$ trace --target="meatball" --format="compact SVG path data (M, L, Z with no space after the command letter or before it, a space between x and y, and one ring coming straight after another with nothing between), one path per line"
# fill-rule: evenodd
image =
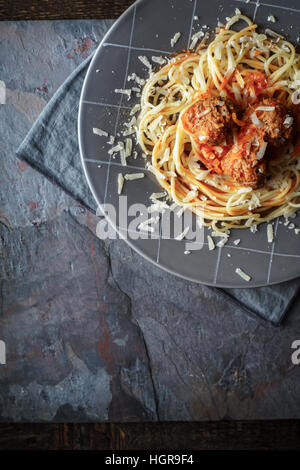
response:
M274 146L279 146L285 144L292 137L294 128L293 123L293 117L287 108L277 100L272 98L264 98L260 103L255 105L250 112L255 113L258 119L261 123L261 128L263 132L263 137L265 141ZM266 106L270 110L263 110Z
M240 157L239 155L229 152L226 156L222 161L222 169L225 175L230 176L233 180L242 185L252 187L254 190L264 185L265 180L266 170L266 162L264 161L259 162L254 168L252 165L252 161Z
M191 134L195 135L205 142L211 145L217 145L223 142L234 125L232 118L232 113L237 111L236 106L232 103L223 101L222 99L215 97L205 98L198 101L183 114L182 121L184 128Z
M239 184L248 186L254 189L261 187L265 182L267 166L264 158L257 159L257 155L258 151L261 146L266 146L259 131L251 127L245 126L236 134L236 143L224 157L221 163L221 167L224 174L230 177Z

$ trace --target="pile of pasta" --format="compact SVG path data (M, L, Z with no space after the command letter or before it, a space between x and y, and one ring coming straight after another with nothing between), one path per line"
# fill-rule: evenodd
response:
M183 113L206 93L225 99L231 99L245 106L261 92L259 85L261 79L265 84L264 95L278 98L288 106L297 104L300 85L299 57L293 45L281 36L268 29L263 35L256 32L257 26L246 16L239 14L229 20L225 26L217 28L217 33L214 40L208 44L203 39L196 49L182 52L172 58L156 72L151 74L144 87L141 98L141 110L138 120L137 138L142 149L152 159L148 163L148 167L155 175L161 187L165 189L172 200L180 206L192 210L202 221L205 225L224 231L233 228L246 228L253 227L281 216L289 217L297 211L300 206L300 146L291 144L269 161L267 180L263 187L256 189L242 187L228 177L218 175L207 169L200 163L195 142L184 129L180 119ZM245 21L247 26L236 32L232 27L239 21Z

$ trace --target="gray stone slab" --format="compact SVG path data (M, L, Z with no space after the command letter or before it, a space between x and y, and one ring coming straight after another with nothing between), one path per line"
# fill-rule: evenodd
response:
M126 421L299 418L299 368L291 363L291 343L300 336L299 299L295 304L284 324L278 328L247 315L212 289L187 282L161 271L137 255L121 240L102 242L95 235L97 219L62 191L15 157L15 151L39 113L65 78L95 47L104 30L112 22L88 21L0 23L0 78L7 84L7 104L0 106L1 131L0 158L0 338L7 343L7 366L0 366L0 420L5 421Z

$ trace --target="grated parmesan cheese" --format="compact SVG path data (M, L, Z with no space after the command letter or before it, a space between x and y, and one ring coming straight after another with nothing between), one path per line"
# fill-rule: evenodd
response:
M272 224L268 224L267 227L267 231L268 243L273 243L274 239L273 226Z
M204 32L202 31L197 32L199 33L195 33L192 37L192 41L189 47L190 50L194 49L196 45L200 38L204 36Z
M109 137L108 136L109 134L105 131L101 129L97 128L93 128L93 133L99 136Z
M121 143L117 143L119 144L109 150L108 153L110 155L111 155L117 152L121 151L122 147L120 144Z
M215 249L215 244L211 236L209 235L207 236L209 251L211 251Z
M129 128L122 133L122 134L124 137L127 136L131 135L136 133L136 132L135 128Z
M118 194L121 195L123 189L124 183L124 178L122 174L120 172L118 175Z
M217 243L217 247L222 248L225 246L228 241L228 239L226 238L224 238Z
M131 120L132 121L127 122L129 123L124 123L124 125L128 128L132 128L136 123L136 118L134 115Z
M120 94L127 95L128 99L128 101L130 100L131 96L131 90L129 89L115 89L115 91L114 89L115 93Z
M209 108L205 110L197 116L197 118L201 118L210 113L211 113L212 109L211 111L211 108ZM207 137L206 135L205 137Z
M138 58L142 63L144 65L148 68L150 73L152 72L152 66L149 61L147 57L145 56L138 56Z
M275 106L260 106L256 108L256 111L267 111L265 112L273 111L275 110Z
M260 147L258 151L256 156L257 158L257 160L261 160L264 157L268 143L267 142L263 142Z
M141 86L145 84L145 79L142 78L136 75L136 73L132 73L129 77L128 75L128 81L136 81L137 84Z
M262 123L258 118L255 112L253 112L250 116L252 122L255 126L259 128L262 127Z
M127 159L130 155L131 157L132 151L132 140L131 138L127 138L126 141L126 147L125 156Z
M126 160L126 156L124 146L120 151L120 157L122 166L126 166L127 164Z
M161 56L152 56L152 61L158 64L163 65L166 61L166 59Z
M229 235L229 234L225 232L221 232L214 230L216 231L212 232L212 236L215 237L221 237L227 239L228 239Z
M125 174L125 180L130 181L132 181L144 178L145 174L143 173L138 173L134 174Z
M252 188L242 187L244 188L240 188L237 192L237 194L250 193L252 190Z
M250 201L248 207L249 211L251 211L258 207L262 207L261 206L260 200L255 193L253 193Z
M149 213L159 212L164 213L166 209L167 211L169 208L169 207L166 202L161 201L157 200L149 207L148 208L148 213Z
M236 270L236 274L237 274L246 281L249 282L251 279L251 277L247 274L240 268L237 268Z
M283 123L286 128L290 128L293 123L293 119L294 120L292 116L287 116L284 121Z
M177 32L171 40L171 47L174 47L176 43L177 43L180 38L182 34L179 32Z
M150 197L151 200L155 200L160 199L166 196L167 194L165 192L161 192L159 193L152 193Z

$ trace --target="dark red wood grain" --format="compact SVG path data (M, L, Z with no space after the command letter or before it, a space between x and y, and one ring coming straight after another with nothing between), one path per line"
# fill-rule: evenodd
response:
M0 0L0 20L9 20L13 21L18 20L43 20L66 19L86 19L109 18L118 18L133 2L133 0L59 0Z
M229 421L227 422L193 423L103 424L0 424L0 450L10 449L27 450L149 450L177 450L181 449L194 450L300 450L300 421L239 422Z

